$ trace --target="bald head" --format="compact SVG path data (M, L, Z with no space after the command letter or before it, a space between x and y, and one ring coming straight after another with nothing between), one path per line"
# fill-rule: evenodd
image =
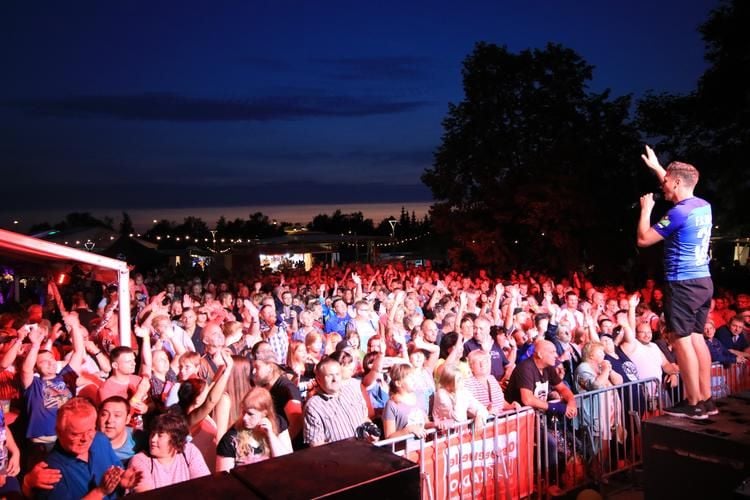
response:
M537 366L541 368L555 366L557 359L557 352L554 344L547 340L539 339L534 342L534 361Z
M224 347L225 339L222 329L219 323L210 321L206 323L201 334L201 339L204 344L206 352L210 354L214 354Z
M423 336L425 340L432 343L436 343L437 337L438 329L437 325L434 320L429 319L425 319L421 325L421 329Z
M491 324L490 320L485 317L481 316L474 321L474 339L479 342L484 342L488 340L490 336L490 332Z

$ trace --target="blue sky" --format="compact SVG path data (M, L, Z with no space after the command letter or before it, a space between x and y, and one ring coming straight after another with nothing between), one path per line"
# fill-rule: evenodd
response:
M4 176L6 208L18 212L28 209L84 210L314 203L318 204L429 201L431 195L419 180L441 138L441 123L450 102L461 101L461 62L479 40L496 43L515 51L556 42L574 49L595 68L592 90L612 89L614 95L643 94L646 90L689 92L704 69L703 44L696 29L718 2L694 0L634 1L576 1L364 2L279 0L230 2L9 2L0 7L0 42L4 76L0 80L0 166Z

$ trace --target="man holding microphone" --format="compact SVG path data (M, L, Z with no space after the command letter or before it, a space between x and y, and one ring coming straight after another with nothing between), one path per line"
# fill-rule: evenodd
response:
M655 172L661 184L665 200L672 202L674 206L652 226L651 215L655 203L653 192L642 196L640 200L641 211L637 231L637 243L639 247L647 247L664 240L665 301L664 308L667 331L674 336L673 344L685 390L686 398L683 402L664 411L669 415L694 419L704 419L719 412L712 400L710 380L711 358L702 334L707 318L713 291L713 286L709 269L709 247L712 225L711 205L706 201L693 195L699 176L698 170L692 165L680 162L671 162L666 169L661 166L653 150L646 145L646 154L640 155L648 167Z

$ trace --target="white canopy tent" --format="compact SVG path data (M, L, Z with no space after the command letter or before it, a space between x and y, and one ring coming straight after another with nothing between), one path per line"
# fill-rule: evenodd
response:
M8 263L33 264L46 269L61 269L68 270L76 265L86 272L91 272L95 280L103 282L117 282L119 295L119 328L121 345L130 346L130 311L129 270L126 262L57 244L9 231L0 229L0 263Z

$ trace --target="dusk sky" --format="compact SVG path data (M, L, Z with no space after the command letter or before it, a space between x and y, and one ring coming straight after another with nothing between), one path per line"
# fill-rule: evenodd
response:
M431 163L449 103L462 100L461 63L479 40L508 46L513 52L557 42L575 50L595 68L592 90L612 89L614 95L641 95L648 90L679 92L692 90L706 66L698 27L719 2L704 0L558 1L377 2L276 0L264 2L109 2L95 1L5 2L0 13L3 76L0 80L0 167L3 173L4 216L0 226L8 227L7 219L45 210L55 223L72 210L95 214L149 209L316 204L348 204L430 202L430 193L418 177Z

